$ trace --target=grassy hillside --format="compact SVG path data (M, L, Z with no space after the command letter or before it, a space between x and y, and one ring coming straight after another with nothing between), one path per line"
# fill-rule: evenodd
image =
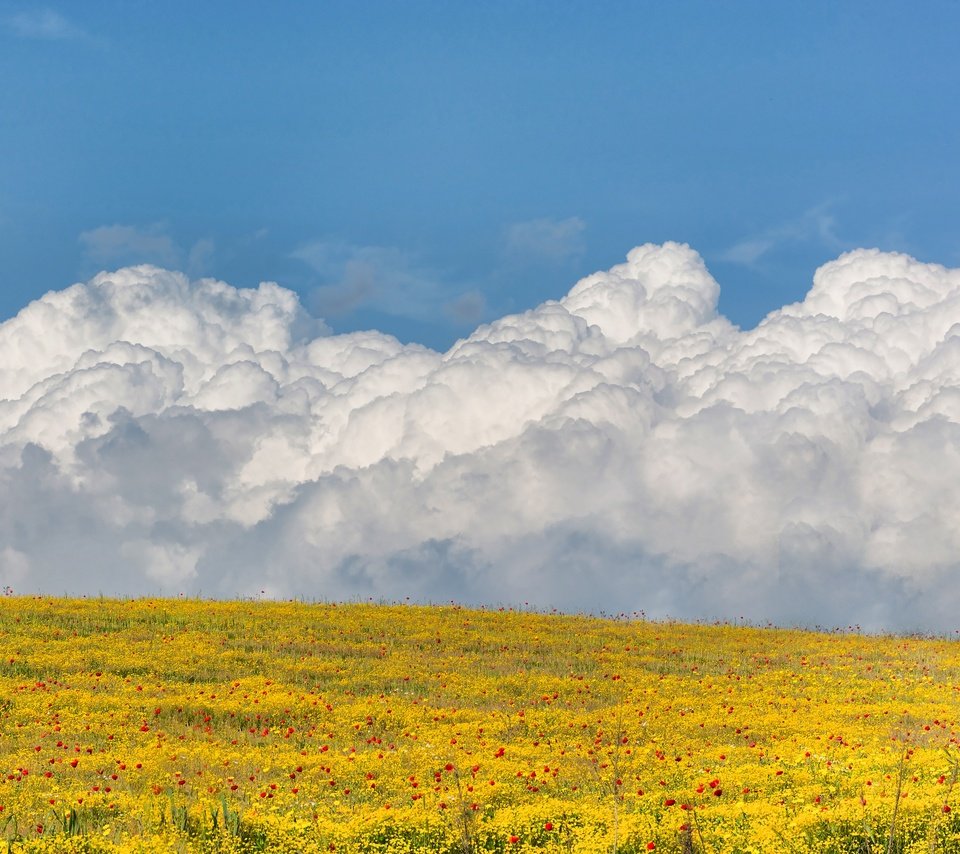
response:
M960 851L958 705L960 701L960 645L949 640L831 634L746 627L671 624L446 607L147 600L117 601L10 597L0 600L0 829L13 850L77 851L636 852L901 852Z

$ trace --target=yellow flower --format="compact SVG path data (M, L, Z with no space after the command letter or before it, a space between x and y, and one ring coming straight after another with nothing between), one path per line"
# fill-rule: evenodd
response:
M4 597L0 602L0 829L14 850L76 852L536 851L682 850L685 839L712 852L886 850L891 834L899 851L960 851L960 821L956 817L960 756L954 685L960 684L960 649L946 640L619 620L445 607L143 600L95 601Z

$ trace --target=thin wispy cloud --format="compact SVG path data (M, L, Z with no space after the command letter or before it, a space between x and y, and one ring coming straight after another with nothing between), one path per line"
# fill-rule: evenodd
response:
M847 247L836 233L837 221L831 210L832 204L826 203L810 209L797 218L741 240L724 251L718 256L720 260L745 266L755 266L766 256L786 246L805 243L815 243L832 251Z
M79 240L86 256L94 263L120 265L134 263L153 263L169 266L176 266L180 256L180 252L174 241L166 232L164 226L156 224L144 228L128 225L115 224L102 226L80 233Z
M58 12L48 8L20 12L6 18L4 22L8 31L20 38L53 41L63 41L87 38L85 31Z
M487 312L487 302L483 293L476 290L471 290L464 293L446 305L445 309L448 315L457 323L463 325L477 325Z
M81 233L78 239L86 259L93 264L105 266L119 266L135 264L154 264L162 266L183 268L192 275L201 275L207 272L215 251L214 240L202 237L185 250L168 232L167 227L160 222L143 227L123 224L104 225Z
M546 217L511 224L507 227L504 237L505 250L508 258L514 261L557 264L580 257L585 250L584 233L587 225L579 216L560 219Z
M457 288L440 273L423 264L412 254L392 247L358 245L336 239L320 239L303 244L291 253L292 257L307 264L317 275L319 281L310 294L311 311L328 318L341 317L361 308L372 306L394 316L427 321L445 313L455 320L471 316L477 304L476 297L465 291L455 296Z

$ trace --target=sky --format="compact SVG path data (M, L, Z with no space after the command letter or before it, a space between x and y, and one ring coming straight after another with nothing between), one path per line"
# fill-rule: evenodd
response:
M0 10L0 253L4 261L0 317L11 317L30 300L106 269L145 261L246 286L270 279L292 289L337 332L371 327L442 350L483 322L561 296L572 281L617 262L634 245L675 239L697 247L722 285L722 311L743 328L808 291L815 268L848 248L876 247L946 264L958 262L960 114L951 106L960 76L953 36L960 24L960 3L931 1L919 12L906 3L396 3L102 2L51 6L3 1Z
M16 592L412 599L646 613L651 616L945 631L957 628L960 538L960 217L957 92L959 3L928 2L921 13L896 3L344 3L304 4L96 2L51 6L0 1L0 577Z

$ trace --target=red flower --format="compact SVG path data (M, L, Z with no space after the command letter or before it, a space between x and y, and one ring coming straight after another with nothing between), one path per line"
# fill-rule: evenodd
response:
M544 826L544 829L549 832L553 830L553 826L551 822L547 821Z

